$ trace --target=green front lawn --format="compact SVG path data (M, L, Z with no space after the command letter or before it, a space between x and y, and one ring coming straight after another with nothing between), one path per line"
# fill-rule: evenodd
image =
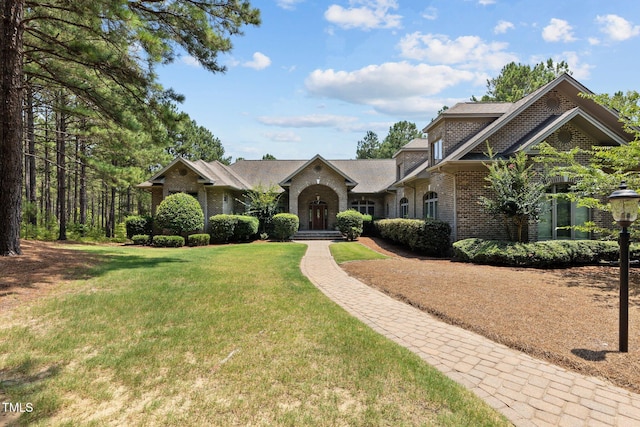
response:
M338 243L334 243L330 245L330 251L335 261L339 264L350 261L370 260L379 259L384 259L388 257L365 246L357 242L340 242Z
M32 425L362 425L509 425L505 420L477 398L421 361L416 355L377 334L326 298L300 273L299 263L306 246L291 242L174 249L158 249L135 247L79 247L103 257L104 263L90 272L90 279L65 284L55 297L45 297L29 308L23 307L0 317L0 393L6 401L32 404L33 411L22 414L20 423Z

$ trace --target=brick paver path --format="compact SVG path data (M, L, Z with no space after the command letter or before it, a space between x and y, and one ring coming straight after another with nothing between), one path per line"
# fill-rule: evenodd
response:
M378 332L419 355L422 359L476 394L518 426L640 426L640 396L599 379L578 374L510 349L481 336L445 323L413 307L393 299L349 276L336 264L330 254L328 241L305 241L309 248L301 262L301 270L320 290L350 313Z

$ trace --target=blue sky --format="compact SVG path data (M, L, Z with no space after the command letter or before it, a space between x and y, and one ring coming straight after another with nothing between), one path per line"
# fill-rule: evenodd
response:
M261 10L262 26L245 28L243 36L233 38L233 51L218 58L228 69L224 75L206 72L188 54L157 70L161 84L187 96L180 108L221 140L227 155L257 160L268 152L279 159L308 159L317 153L330 160L355 158L357 142L371 129L383 140L392 124L402 120L414 122L422 130L442 106L468 100L473 95L480 97L486 92L486 79L498 76L502 67L512 61L532 65L549 59L568 62L574 77L595 93L640 90L640 2L628 0L330 0L255 0L251 3Z

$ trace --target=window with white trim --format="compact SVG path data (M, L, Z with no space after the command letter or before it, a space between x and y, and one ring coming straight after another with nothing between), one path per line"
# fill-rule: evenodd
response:
M409 202L407 198L403 197L400 201L400 218L408 218Z
M375 202L368 200L357 200L352 202L352 209L353 209L363 214L370 215L373 217L374 215Z
M567 239L577 240L582 239L589 239L590 237L588 232L576 230L575 226L582 225L590 219L590 212L588 208L584 207L579 207L576 202L572 202L566 195L570 190L570 184L566 183L555 184L550 187L548 193L550 208L541 216L541 220L538 225L538 240L544 240Z
M438 219L438 194L435 192L429 192L424 195L424 217L427 218Z
M437 139L431 146L431 151L433 162L433 164L439 163L443 158L444 151L443 150L443 140L441 139Z

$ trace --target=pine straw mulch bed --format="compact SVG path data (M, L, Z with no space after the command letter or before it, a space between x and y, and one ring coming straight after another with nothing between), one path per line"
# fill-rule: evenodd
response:
M618 347L619 269L615 266L591 266L556 269L515 268L477 265L420 257L380 239L360 237L359 242L392 258L380 260L347 262L341 265L348 274L396 298L421 309L449 323L460 326L530 355L585 374L604 378L619 386L640 393L640 269L631 267L629 283L630 291L629 324L629 353L619 353Z

